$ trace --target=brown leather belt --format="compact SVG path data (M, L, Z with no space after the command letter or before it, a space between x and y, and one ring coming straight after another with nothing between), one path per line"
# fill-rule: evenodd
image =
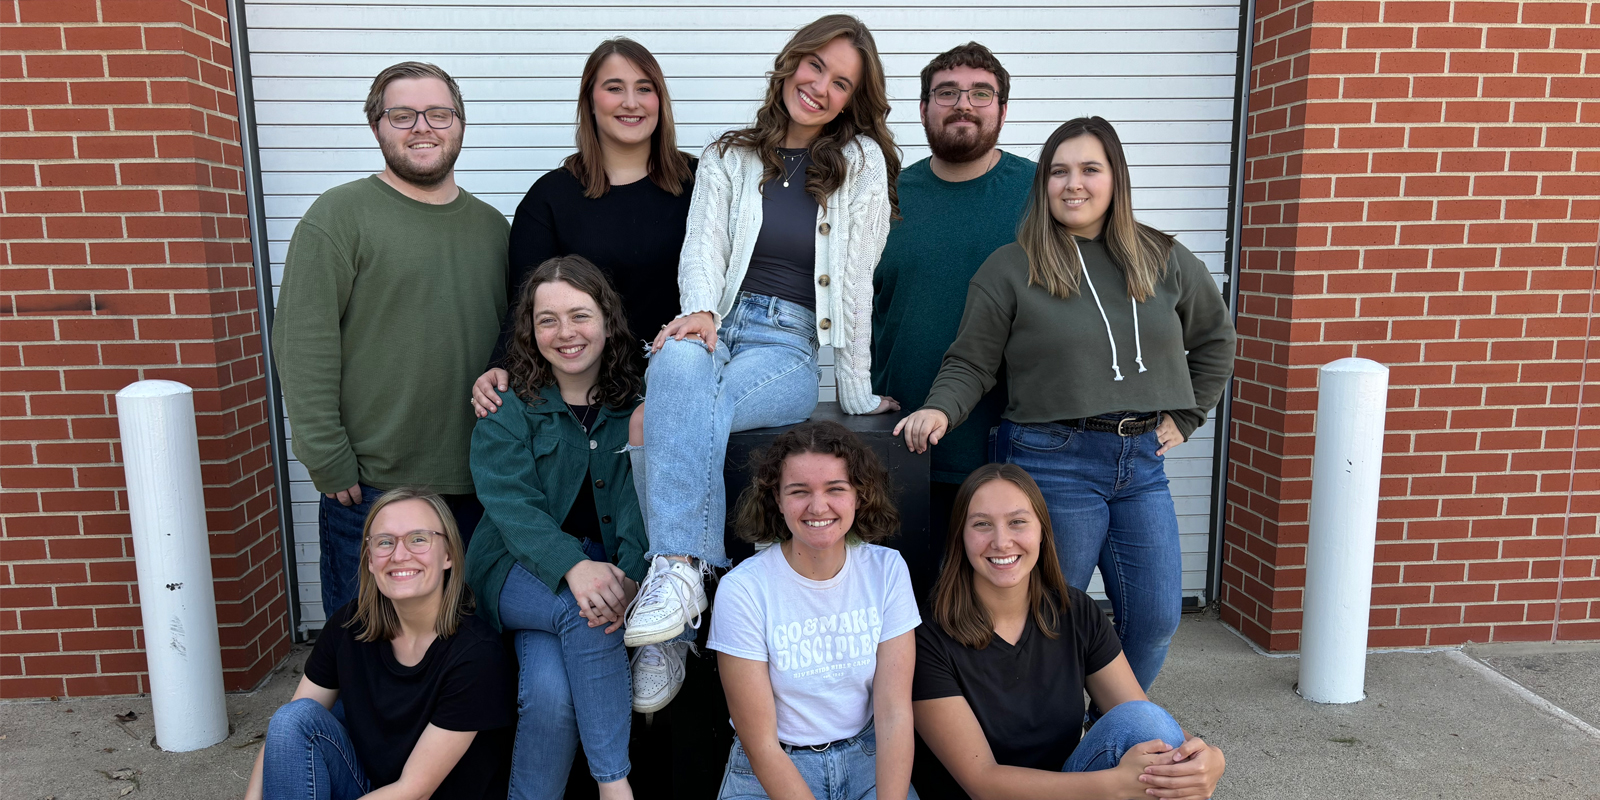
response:
M1064 420L1060 424L1084 430L1115 433L1124 437L1140 436L1156 429L1160 423L1160 412L1139 416L1128 416L1117 419L1107 419L1103 417L1094 417L1068 420Z

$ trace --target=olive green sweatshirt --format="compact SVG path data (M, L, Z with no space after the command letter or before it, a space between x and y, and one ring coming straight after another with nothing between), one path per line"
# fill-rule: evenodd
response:
M1235 333L1218 288L1202 262L1181 244L1174 244L1165 276L1156 286L1154 296L1136 306L1128 295L1122 270L1111 260L1102 240L1077 239L1088 277L1070 299L1055 298L1038 286L1028 286L1028 258L1018 243L1009 244L992 253L970 281L965 309L956 340L947 351L924 407L942 410L953 427L959 425L991 385L1003 359L1009 388L1004 418L1019 423L1055 422L1120 411L1168 412L1186 439L1199 427L1226 388L1234 359Z
M297 226L288 249L272 334L272 343L291 427L292 451L307 469L318 492L335 492L360 483L380 489L419 484L449 495L474 491L468 455L475 418L468 401L472 384L491 354L507 304L507 221L500 212L463 190L451 204L431 205L408 198L374 175L330 189L314 202Z

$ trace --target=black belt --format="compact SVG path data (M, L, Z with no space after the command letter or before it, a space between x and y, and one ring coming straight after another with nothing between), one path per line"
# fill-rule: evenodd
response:
M813 745L793 745L780 742L780 747L787 753L806 750L817 752L825 752L834 746L841 746L854 744L872 730L873 726L870 722L868 727L861 732L853 736L823 744Z
M1160 425L1160 412L1155 412L1147 415L1130 415L1119 418L1108 418L1104 416L1067 420L1063 420L1059 424L1083 430L1114 433L1124 437L1139 436L1154 430Z

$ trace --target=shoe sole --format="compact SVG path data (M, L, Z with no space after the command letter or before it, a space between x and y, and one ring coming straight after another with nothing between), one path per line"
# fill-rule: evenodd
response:
M685 622L680 624L676 628L639 630L631 627L625 627L624 645L629 648L634 648L671 641L681 635L686 626ZM697 601L698 608L695 613L702 614L709 609L709 601L703 597Z

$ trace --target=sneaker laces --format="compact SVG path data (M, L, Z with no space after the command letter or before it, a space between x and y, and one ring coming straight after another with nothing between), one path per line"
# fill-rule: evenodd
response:
M649 602L660 602L649 600L659 593L664 593L670 590L676 595L681 609L687 609L692 603L695 588L691 581L682 575L674 567L675 562L665 556L658 556L645 583L625 610L625 618L631 619L636 608ZM690 628L698 630L701 624L702 612L697 607ZM708 568L701 566L702 580Z
M682 682L685 677L685 660L686 656L677 658L670 657L667 653L667 648L688 644L686 643L669 643L648 645L638 648L630 661L630 671L637 671L638 665L642 664L649 668L659 668L665 665L671 682Z

